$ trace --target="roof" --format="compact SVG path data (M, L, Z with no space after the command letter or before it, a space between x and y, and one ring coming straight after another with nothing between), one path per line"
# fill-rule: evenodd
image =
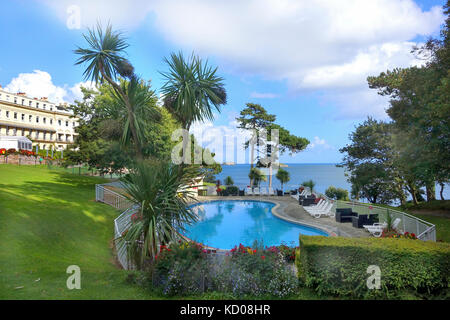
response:
M0 141L22 141L31 143L32 141L26 137L22 136L0 136Z

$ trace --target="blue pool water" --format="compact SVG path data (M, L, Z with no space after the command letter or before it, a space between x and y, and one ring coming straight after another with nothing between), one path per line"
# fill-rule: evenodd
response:
M283 243L292 246L298 246L299 234L310 235L317 235L328 236L325 232L315 228L295 224L287 222L276 217L270 211L275 205L269 202L241 200L227 200L225 201L214 201L193 205L191 208L199 215L199 221L192 225L186 227L186 231L184 235L194 241L199 242L211 247L222 249L230 249L241 243L247 246L251 246L256 239L265 246L279 245Z

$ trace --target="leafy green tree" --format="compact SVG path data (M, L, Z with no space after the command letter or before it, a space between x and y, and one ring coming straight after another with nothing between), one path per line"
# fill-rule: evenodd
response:
M450 36L449 32L450 24L449 14L450 10L449 0L444 6L444 12L447 16L445 24L441 31L441 39L429 39L424 46L412 48L418 59L424 59L425 63L422 67L398 68L384 72L377 76L368 77L369 88L378 89L378 94L391 97L390 106L387 110L388 115L392 118L394 126L408 136L417 146L418 151L411 148L415 155L414 160L414 166L419 169L415 171L420 174L426 188L427 201L435 200L435 183L438 182L441 186L450 180L450 117Z
M187 168L175 165L170 162L144 162L137 164L130 174L121 179L124 184L126 196L140 208L132 219L132 224L122 237L119 245L128 245L129 261L133 261L138 269L143 269L158 255L158 247L163 244L167 244L172 241L178 240L178 232L184 230L186 226L196 221L196 214L188 208L187 203L193 199L187 190L187 186L195 175Z
M290 176L289 172L281 168L279 168L276 175L276 178L280 181L281 185L281 190L284 191L283 187L284 183L288 183L286 182L290 181Z
M325 194L328 198L336 200L348 201L349 199L349 194L347 190L340 188L335 188L334 186L330 186L325 192Z
M273 160L277 160L276 156L278 152L282 154L288 150L291 154L303 151L310 142L306 139L293 135L286 129L275 123L276 115L268 114L265 108L258 104L247 103L245 108L240 112L240 117L236 118L238 124L238 128L251 131L252 135L250 139L245 142L245 148L251 147L251 168L254 168L255 158L255 151L254 147L256 143L256 167L268 167L270 171L269 174L269 186L272 187L272 172ZM268 141L272 139L272 130L279 130L279 140L277 145L269 144ZM266 130L266 135L264 138L261 131ZM249 184L254 185L251 179Z

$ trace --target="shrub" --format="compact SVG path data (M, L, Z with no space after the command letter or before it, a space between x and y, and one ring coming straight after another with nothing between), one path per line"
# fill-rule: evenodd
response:
M348 201L349 199L349 195L348 190L347 190L340 188L335 188L334 186L330 186L325 192L326 196L331 199L338 200Z
M226 189L226 193L229 195L238 195L239 189L237 186L228 186Z
M163 294L169 296L191 294L199 293L204 290L204 277L207 272L206 255L208 251L202 247L202 245L191 242L181 242L168 246L161 246L160 251L153 266L152 275L152 281L155 286L161 288Z
M326 294L346 295L360 297L387 297L395 295L404 290L413 290L420 294L424 292L438 294L448 289L448 271L450 267L450 245L446 243L440 243L420 241L405 239L324 237L300 236L300 248L296 256L296 263L300 281L309 287L315 288L320 294ZM368 290L366 283L369 276L366 269L371 265L377 265L381 270L381 290Z

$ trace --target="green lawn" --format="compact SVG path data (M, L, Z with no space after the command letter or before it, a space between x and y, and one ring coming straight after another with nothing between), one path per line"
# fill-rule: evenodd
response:
M0 165L0 241L1 245L0 256L0 299L133 299L152 298L146 291L125 282L126 272L115 267L110 243L113 235L113 220L119 213L109 206L95 202L95 184L104 180L97 178L73 175L62 170L49 170L44 166L38 167L28 166ZM81 268L81 290L68 290L66 286L67 277L66 268L74 264Z

